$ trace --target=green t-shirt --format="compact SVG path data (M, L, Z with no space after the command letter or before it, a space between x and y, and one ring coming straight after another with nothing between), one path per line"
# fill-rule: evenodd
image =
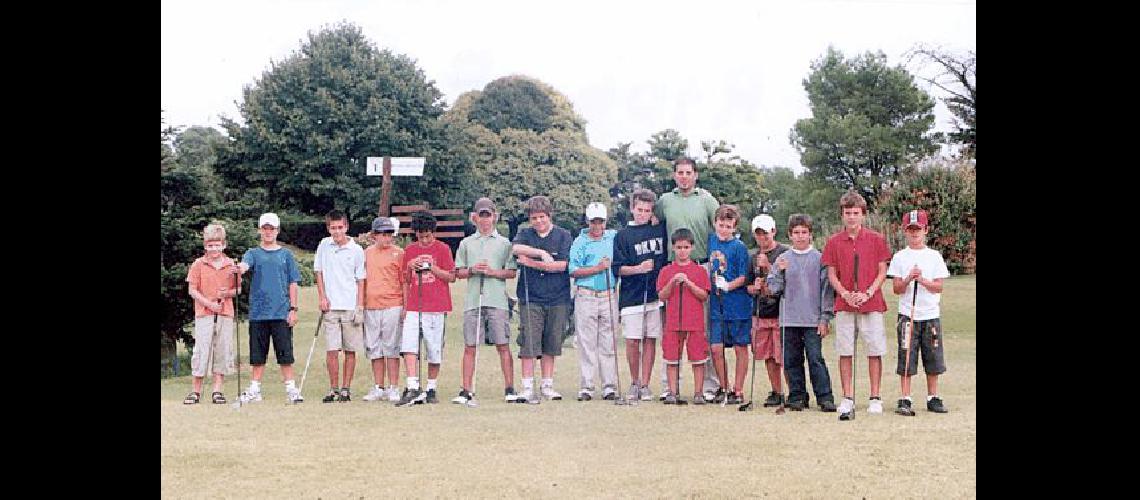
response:
M695 238L691 258L703 262L708 258L708 236L712 231L715 213L720 204L708 191L696 186L687 196L682 195L680 188L675 188L671 191L662 195L655 206L655 214L666 222L668 240L668 259L671 263L675 257L671 238L674 231L680 228L686 228L693 232Z
M489 237L477 232L464 238L460 243L455 256L455 264L457 268L464 267L470 268L482 261L486 260L491 269L497 270L508 269L517 269L515 261L511 256L512 243L495 230ZM508 306L506 291L506 280L483 275L473 274L467 281L464 310L476 309L479 304L479 291L481 279L483 290L482 305L507 310Z

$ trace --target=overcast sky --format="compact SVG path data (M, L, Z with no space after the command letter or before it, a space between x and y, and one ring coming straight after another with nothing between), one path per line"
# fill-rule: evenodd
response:
M410 56L443 93L448 106L464 91L480 89L493 79L510 74L524 74L546 82L568 97L586 122L590 144L605 151L621 142L634 142L634 151L644 151L650 134L675 127L690 143L690 154L698 155L700 140L724 139L737 146L735 153L755 164L799 168L799 157L787 139L796 119L811 117L802 81L830 43L848 55L883 50L891 65L903 62L901 55L918 42L958 52L976 49L976 2L963 0L637 1L329 1L163 0L161 16L161 105L167 125L218 127L220 115L240 120L236 104L243 86L254 83L273 61L281 61L300 48L308 33L341 21L352 22L379 47ZM951 115L938 100L935 130L952 130ZM914 68L920 75L933 77L935 66ZM919 85L937 97L943 95L920 80Z

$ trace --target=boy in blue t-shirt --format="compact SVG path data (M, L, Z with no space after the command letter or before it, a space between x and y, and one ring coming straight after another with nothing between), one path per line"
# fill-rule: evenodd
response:
M717 209L714 216L714 234L710 235L708 244L710 259L709 263L710 279L713 283L713 295L709 304L709 340L717 376L721 383L713 399L714 403L740 404L743 400L742 390L748 367L748 351L751 344L751 319L752 299L746 290L746 284L749 258L747 248L734 234L740 215L739 209L735 205L725 204ZM733 346L736 362L734 386L727 387L727 363L723 348Z
M260 245L246 251L238 268L238 273L253 272L250 293L249 326L250 363L252 374L249 389L239 396L245 402L262 400L260 382L267 359L269 347L271 342L285 383L287 400L292 403L302 403L303 398L294 381L292 329L297 321L298 284L301 278L293 253L276 243L281 221L275 213L266 213L261 215L258 222Z

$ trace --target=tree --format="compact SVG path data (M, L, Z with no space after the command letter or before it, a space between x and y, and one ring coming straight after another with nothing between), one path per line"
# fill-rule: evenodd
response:
M848 60L836 49L829 47L828 53L812 63L812 72L803 82L812 109L812 117L797 121L790 135L791 144L801 153L801 162L811 175L828 181L841 188L854 188L866 198L870 208L874 206L884 185L894 180L905 165L934 152L937 135L929 133L934 121L933 102L929 96L916 86L911 75L902 66L888 67L884 53L868 53Z
M565 96L540 81L520 75L511 75L489 83L482 91L472 91L462 94L441 120L444 132L453 155L448 161L470 164L471 190L479 196L487 196L495 201L512 238L525 217L521 204L534 195L547 195L555 205L554 221L563 227L576 228L583 217L582 211L589 202L606 200L617 180L617 164L603 152L589 145L585 133L584 120L574 112L572 104ZM512 107L494 108L490 105L503 102L493 99L483 99L483 93L490 89L531 88L540 90L551 102L550 113L546 118L531 116L534 120L550 123L542 132L529 128L504 127L497 132L470 116L477 103L489 115L510 115Z
M318 216L334 208L345 210L352 220L369 220L376 214L380 192L380 179L366 176L365 163L368 156L426 156L427 160L424 177L394 177L393 204L426 201L436 204L452 180L466 177L461 165L451 165L451 169L439 168L438 158L444 149L437 121L443 110L442 94L409 57L380 50L352 24L342 24L311 33L301 48L283 61L271 63L271 68L244 90L240 111L245 125L224 118L223 125L233 140L231 149L219 160L218 169L228 186L247 196L258 196L257 205Z
M683 138L677 130L669 128L653 134L648 141L650 148L649 156L655 160L660 160L671 163L675 160L686 156L689 144L687 140Z
M752 217L759 213L758 202L767 191L763 185L763 177L761 171L749 162L731 154L735 147L724 140L701 141L702 150L707 161L698 165L699 178L698 185L713 194L721 204L732 204L737 206L741 212L738 228L742 234L747 235L750 230L750 222ZM753 243L752 238L745 237L741 240L750 247ZM718 155L727 155L718 159Z
M775 220L782 239L786 238L787 230L786 224L789 216L796 213L809 214L813 219L814 226L813 233L817 247L821 249L828 235L828 228L836 226L840 221L838 215L838 200L844 192L830 183L803 173L797 176L791 169L784 167L760 168L766 192L762 194L758 203L758 212L770 214Z
M543 90L531 80L522 78L500 78L486 85L480 95L472 104L469 114L470 119L497 133L508 128L533 131L540 134L551 127L550 121L553 110L553 103Z
M915 209L925 209L930 217L927 239L928 245L943 254L951 274L976 273L976 171L971 158L960 157L952 160L936 160L905 169L897 184L884 192L884 214L890 222L890 230L887 235L896 237L898 242L902 244L902 228L898 226L904 212Z
M964 146L965 154L976 159L976 52L971 50L961 54L955 54L946 50L919 45L908 52L907 59L908 63L914 60L926 63L932 62L940 66L940 72L933 78L919 77L947 93L949 97L942 99L956 119L956 131L948 135L951 140Z

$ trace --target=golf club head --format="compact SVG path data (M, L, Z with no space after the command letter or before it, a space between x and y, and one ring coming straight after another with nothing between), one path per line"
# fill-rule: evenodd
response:
M619 395L614 401L614 405L623 406L628 406L629 402L623 397Z
M687 405L689 404L687 400L679 398L678 397L675 404L678 406L682 406Z
M753 406L753 402L749 400L749 402L742 405L738 407L738 411L743 412L749 411L751 410Z
M537 405L541 403L541 398L539 397L534 397L525 401L528 404L533 405Z
M776 415L782 415L786 413L786 411L784 405L780 405L775 412Z
M469 408L477 408L478 404L476 400L474 399L468 399L466 403L464 405Z

